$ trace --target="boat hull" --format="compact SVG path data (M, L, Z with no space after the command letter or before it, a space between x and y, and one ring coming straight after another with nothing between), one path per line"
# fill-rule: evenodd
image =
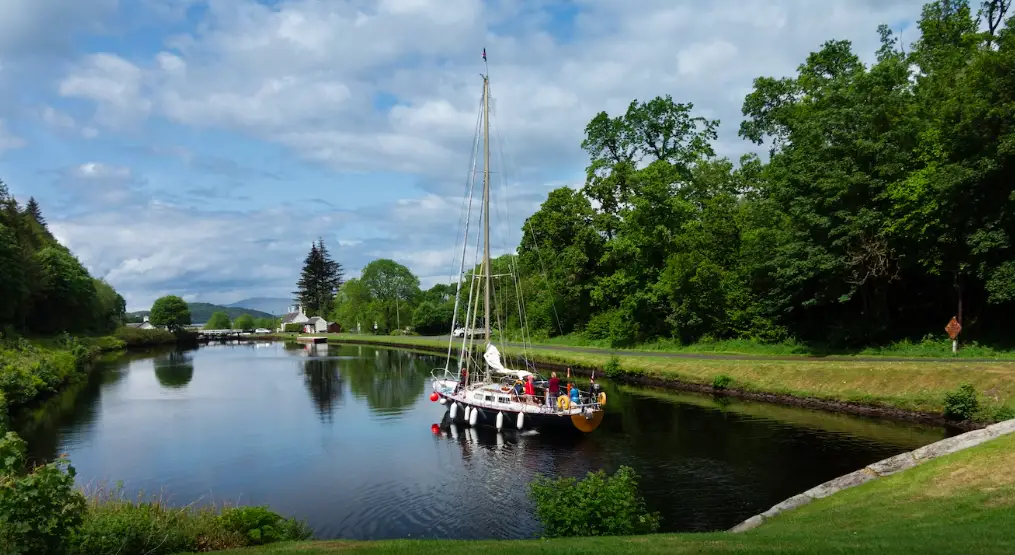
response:
M590 418L583 414L564 414L544 412L524 412L522 430L589 433L594 431L601 425L604 415L604 411L600 409L591 411ZM448 407L452 401L459 405L453 420L449 416L448 420L457 424L470 425L469 420L465 418L466 406L477 412L475 426L497 427L497 413L503 414L501 425L503 430L519 430L517 423L519 411L507 409L496 409L474 405L461 401L453 401L448 398Z

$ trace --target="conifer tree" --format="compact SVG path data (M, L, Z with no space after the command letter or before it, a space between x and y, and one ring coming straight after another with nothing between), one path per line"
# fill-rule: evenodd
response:
M343 281L343 272L341 264L331 258L322 240L320 238L317 242L313 243L310 251L305 259L301 275L297 283L297 290L293 293L297 301L301 304L308 315L326 316L330 310L336 294Z
M38 203L34 198L35 197L30 197L26 205L25 210L26 214L30 215L37 222L44 227L47 223L41 213L41 210Z

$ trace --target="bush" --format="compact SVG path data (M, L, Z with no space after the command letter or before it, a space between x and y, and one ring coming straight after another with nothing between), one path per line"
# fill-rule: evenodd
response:
M143 329L127 327L121 327L115 331L114 336L118 339L124 342L125 346L132 347L162 345L173 344L177 342L177 336L167 330L159 329Z
M0 552L12 555L44 554L49 555L60 555L67 552L69 541L74 530L82 521L87 510L85 498L74 487L75 470L65 458L36 468L28 472L25 465L25 442L12 432L8 432L0 441Z
M963 383L955 390L945 395L944 410L944 415L947 419L959 421L971 419L977 411L979 407L976 391L972 385L968 383Z
M298 323L288 323L284 325L283 331L289 333L300 333L303 329L303 325Z
M612 356L603 367L603 372L608 378L613 379L617 378L623 375L625 371L621 368L620 359L616 356Z
M537 517L542 523L544 537L576 537L647 534L657 531L661 518L658 513L648 513L637 487L638 476L632 468L622 465L613 476L608 476L601 470L595 473L590 473L580 481L573 478L552 479L540 477L530 485L530 492L536 504Z
M311 535L308 527L300 521L287 519L263 507L248 507L226 508L220 512L214 507L197 508L193 507L172 508L160 499L145 500L141 497L135 501L125 499L118 488L109 492L101 491L94 494L90 504L91 508L83 524L72 537L72 555L121 555L129 553L144 553L152 555L167 555L183 552L206 552L278 542L308 539Z
M225 529L242 535L250 545L259 545L281 541L296 541L308 539L312 535L308 527L303 523L294 519L285 519L280 515L271 511L266 506L228 508L224 510L220 518Z
M718 390L725 390L733 383L733 379L729 376L724 374L720 374L713 377L712 385L713 389Z

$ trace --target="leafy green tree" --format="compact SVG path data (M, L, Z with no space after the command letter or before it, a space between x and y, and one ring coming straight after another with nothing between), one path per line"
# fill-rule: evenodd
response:
M158 298L153 304L149 318L151 323L156 326L166 326L168 330L176 333L183 329L183 327L191 324L191 319L189 307L185 301L179 297L174 295L169 295Z
M214 330L219 329L231 329L231 323L227 313L220 311L216 311L211 316L204 326L204 329Z
M360 279L373 304L371 311L378 312L383 315L383 323L388 330L399 325L404 326L410 323L411 319L414 301L419 293L419 280L408 268L390 259L379 259L371 262L363 268ZM406 317L402 319L403 310Z
M15 237L4 224L0 222L0 293L0 323L14 323L17 315L29 298L29 288L24 275L24 262L22 250Z
M42 280L34 292L34 307L29 322L31 328L39 333L75 332L84 331L92 327L96 305L96 291L92 278L76 258L62 247L46 247L33 255L35 262L41 270Z
M296 298L303 306L307 314L311 316L325 316L331 311L334 299L343 282L343 271L341 265L332 259L322 240L318 240L312 247L305 260L301 276L297 283L297 290L294 294Z
M233 328L240 330L250 330L255 328L256 323L253 317L247 314L243 314L236 318L236 319L233 323ZM265 327L271 327L269 326L262 326Z
M96 325L96 331L107 333L112 331L124 324L126 308L125 299L120 295L104 280L97 279L92 281L96 294L95 316L97 320Z

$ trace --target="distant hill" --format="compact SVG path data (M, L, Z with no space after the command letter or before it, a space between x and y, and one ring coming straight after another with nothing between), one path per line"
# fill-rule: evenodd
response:
M268 318L270 319L275 317L270 313L252 309L218 305L207 303L188 303L191 314L191 321L196 324L204 323L208 321L214 312L223 311L229 316L230 320L234 320L241 315L248 314L254 318ZM150 314L149 310L131 312L127 314L128 318L132 317L141 318Z
M254 318L275 318L272 314L266 312L244 308L230 307L223 306L207 303L188 303L191 313L191 321L195 323L203 323L208 321L214 312L223 311L229 316L230 320L234 320L238 317L244 314L248 314Z
M278 316L283 316L288 306L295 304L293 300L286 298L255 297L244 299L224 306L235 308L240 308L264 312Z

